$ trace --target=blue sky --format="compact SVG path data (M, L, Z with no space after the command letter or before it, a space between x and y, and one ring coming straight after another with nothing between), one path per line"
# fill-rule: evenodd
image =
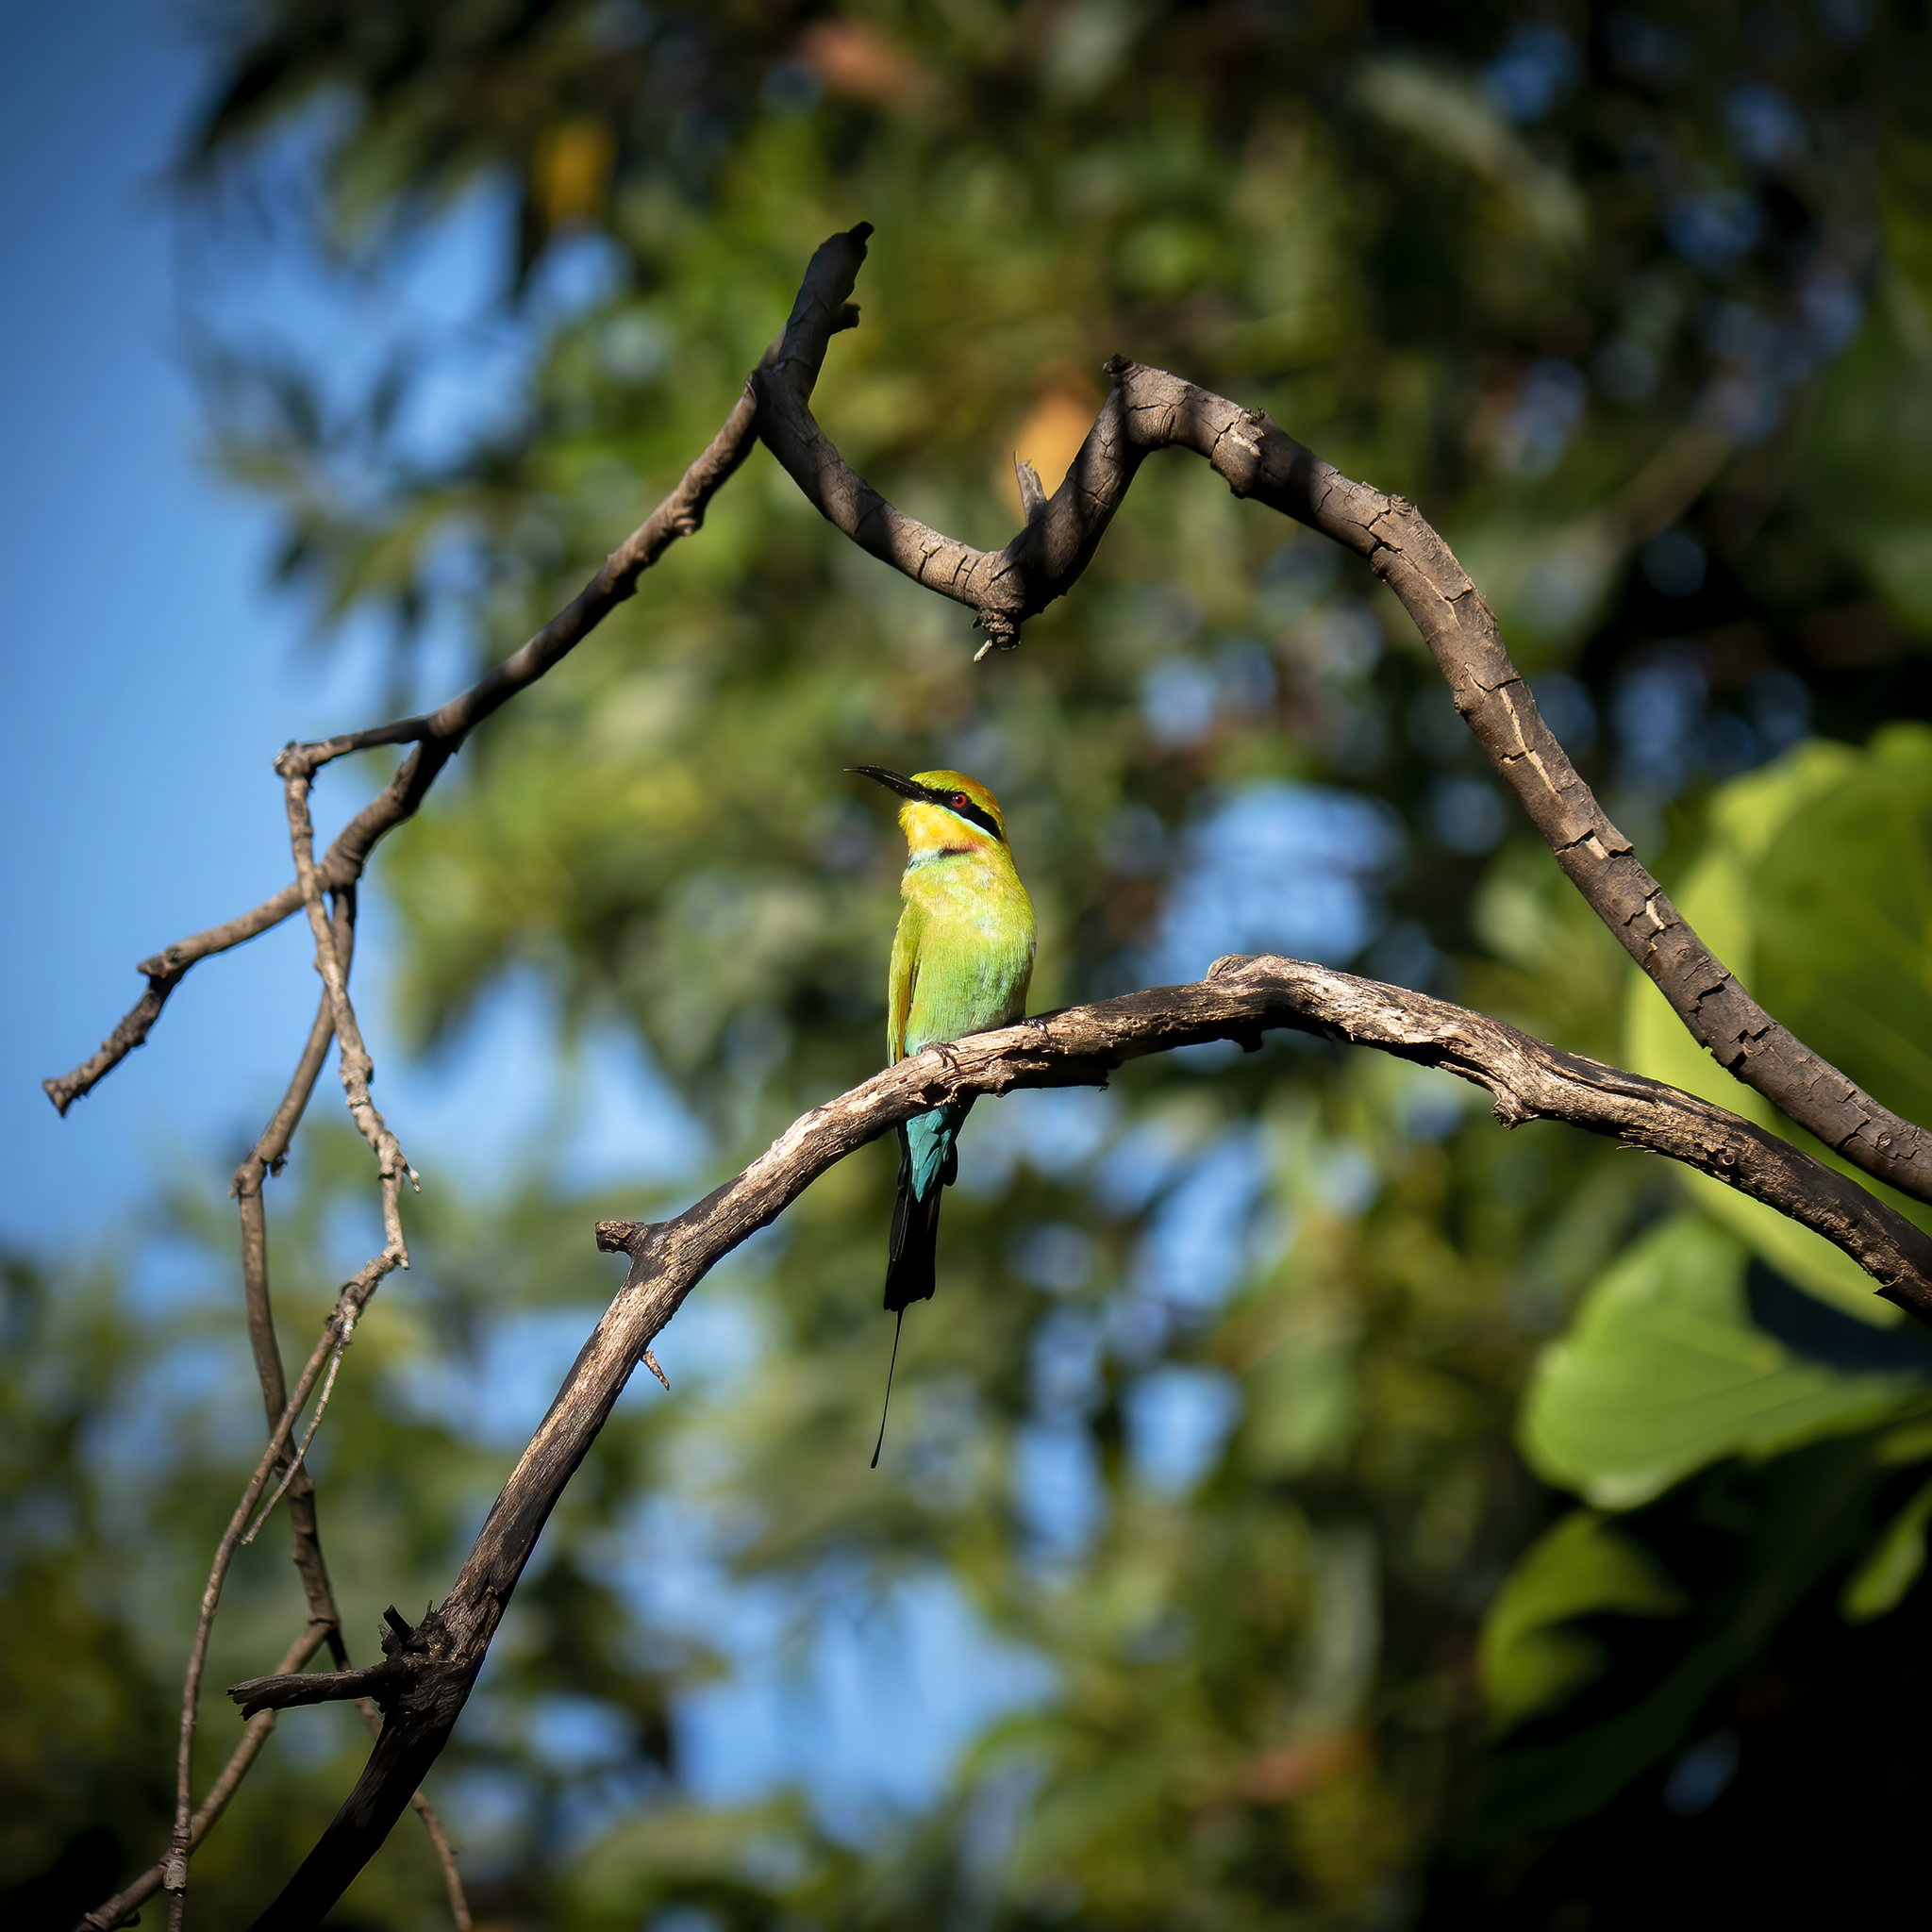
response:
M6 1141L0 1234L44 1248L105 1239L149 1185L154 1160L213 1148L260 1108L273 1078L261 1039L288 1035L311 999L291 930L230 961L220 984L189 985L152 1045L60 1123L37 1084L85 1057L142 990L132 963L176 935L238 910L281 872L269 755L297 722L327 708L320 682L291 670L299 620L260 590L264 518L214 488L195 463L192 397L171 360L170 242L153 177L191 101L195 69L153 7L113 1L87 8L8 8L0 71L4 243L13 295L0 309L6 371L0 411L8 460L0 469L0 557L12 605L4 645L13 740L0 772L0 802L15 833L12 938L0 963L8 1024L0 1042L0 1131Z
M282 742L371 722L378 713L374 640L351 637L318 651L300 604L268 584L269 517L217 480L202 455L176 292L190 275L196 303L253 330L366 358L386 333L415 326L445 340L454 315L481 312L496 240L492 208L479 201L398 278L355 302L258 250L179 255L158 177L196 101L201 69L173 13L153 0L109 0L83 8L8 9L0 29L0 145L8 190L0 215L14 297L0 309L7 379L1 386L0 555L12 607L4 643L13 741L0 768L0 802L14 831L13 941L0 957L7 1025L0 1045L0 1240L47 1252L117 1241L162 1173L202 1176L217 1191L275 1101L317 994L300 921L195 969L176 991L149 1043L59 1121L38 1083L83 1059L142 991L133 964L174 939L240 911L278 887L290 870L273 753ZM455 1163L482 1184L556 1119L599 1179L677 1165L675 1132L634 1048L600 1040L575 1071L561 1069L543 1004L529 986L509 987L441 1065L412 1068L389 1047L383 990L390 957L379 888L366 906L358 1008L378 1064L377 1100L402 1123L416 1164ZM527 339L483 317L428 397L418 433L431 441L483 406ZM315 801L324 835L360 802L366 777L326 774ZM425 693L442 697L457 679L448 640L425 661Z

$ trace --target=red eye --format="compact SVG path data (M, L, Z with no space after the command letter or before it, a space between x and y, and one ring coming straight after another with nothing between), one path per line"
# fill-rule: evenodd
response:
M971 808L972 801L967 794L957 792L951 796L950 803L954 808L964 809Z

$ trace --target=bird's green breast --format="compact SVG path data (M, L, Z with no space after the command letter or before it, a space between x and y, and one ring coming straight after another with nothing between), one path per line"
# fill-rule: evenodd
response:
M1004 1024L1022 1017L1034 959L1036 922L1028 894L1005 856L942 852L908 864L902 883L906 921L914 924L913 985L907 1016L905 1052L911 1055L928 1044Z

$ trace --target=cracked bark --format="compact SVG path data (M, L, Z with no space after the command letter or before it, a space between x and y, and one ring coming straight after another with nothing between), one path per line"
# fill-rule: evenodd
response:
M756 432L824 516L870 554L974 611L990 647L1017 645L1022 624L1069 590L1084 570L1146 454L1177 446L1201 454L1234 490L1328 536L1363 558L1408 610L1447 680L1459 713L1575 887L1717 1062L1853 1165L1911 1197L1932 1204L1932 1141L1807 1048L1762 1008L1676 911L1548 731L1480 593L1437 532L1411 504L1344 477L1268 418L1166 373L1114 358L1106 366L1115 384L1060 487L1041 506L1026 495L1027 523L1000 552L978 551L900 512L852 471L814 420L808 404L832 335L857 325L852 296L871 225L831 237L813 256L791 315L710 447L572 605L509 659L440 711L304 747L317 762L376 744L415 742L389 787L344 828L317 870L325 891L357 881L377 839L411 814L469 728L551 667L636 587L637 576L677 537L698 527L706 505L742 460ZM62 1113L146 1037L171 990L196 961L268 930L301 904L292 883L251 912L178 942L140 965L149 989L91 1059L42 1085Z
M1323 533L1362 558L1405 606L1449 684L1457 710L1579 892L1655 984L1693 1037L1732 1074L1861 1171L1916 1199L1932 1203L1932 1142L1921 1128L1886 1108L1769 1015L1689 925L1608 818L1543 721L1485 601L1448 546L1412 504L1345 477L1267 417L1166 373L1116 358L1105 365L1114 386L1060 487L1002 551L976 551L899 512L851 470L810 415L809 396L829 341L828 318L843 313L872 231L865 224L822 246L774 360L753 378L761 402L758 432L820 512L875 558L974 610L991 646L1015 646L1024 622L1071 589L1090 560L1143 458L1157 448L1184 447L1203 457L1234 491Z

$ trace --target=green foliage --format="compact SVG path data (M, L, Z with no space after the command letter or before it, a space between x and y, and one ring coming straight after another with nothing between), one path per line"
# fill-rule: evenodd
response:
M1883 284L1871 325L1821 386L1814 423L1806 440L1800 491L1814 515L1861 564L1888 600L1918 628L1932 624L1932 416L1927 415L1928 368L1932 368L1932 312L1921 289L1900 274Z
M1932 1482L1927 1482L1895 1516L1855 1575L1847 1583L1840 1604L1847 1622L1862 1623L1887 1614L1897 1607L1926 1566L1925 1527L1928 1514L1932 1514Z
M99 1487L78 1454L83 1430L95 1414L97 1383L127 1373L130 1343L99 1276L71 1284L58 1304L39 1270L18 1258L8 1261L5 1278L5 1384L0 1389L0 1446L8 1505L0 1549L0 1583L8 1608L8 1641L0 1654L0 1788L6 1794L6 1828L0 1839L0 1889L26 1880L48 1861L49 1853L93 1831L139 1842L163 1829L173 1807L167 1770L172 1755L167 1703L112 1602L117 1574L115 1539ZM112 1889L117 1850L93 1862L107 1881L102 1893Z
M1792 1733L1766 1677L1828 1682L1838 1645L1888 1643L1923 1563L1924 1354L1817 1239L1599 1143L1551 1128L1503 1135L1447 1080L1319 1041L1132 1068L1092 1101L1019 1097L975 1110L947 1208L939 1296L908 1320L892 1433L866 1471L886 1338L875 1305L891 1167L862 1154L817 1184L749 1256L703 1290L660 1348L678 1392L622 1407L550 1527L432 1794L447 1793L484 1913L506 1924L1364 1927L1535 1918L1679 1857L1647 1823L1672 1754L1727 1723L1749 1764ZM860 218L878 228L814 407L847 456L897 502L981 544L1017 514L1010 457L1029 457L1051 488L1091 420L1105 356L1127 352L1265 407L1350 473L1417 498L1476 574L1541 700L1714 947L1798 1034L1919 1119L1926 1039L1923 61L1915 16L1881 8L1858 34L1852 10L252 3L223 15L202 178L291 168L320 192L297 241L378 277L442 211L495 209L528 367L517 395L465 434L430 439L421 398L454 351L400 339L361 377L233 351L210 368L213 425L232 470L280 506L284 567L325 616L395 620L399 703L417 696L411 641L436 614L500 656L572 592L704 445L785 313L815 243ZM599 634L468 746L375 874L404 930L402 1012L419 1043L455 1037L506 975L532 971L584 1038L614 1020L636 1033L701 1125L704 1178L876 1064L897 858L886 817L841 769L957 766L991 784L1041 917L1037 1008L1201 970L1218 951L1324 949L1752 1110L1695 1051L1500 797L1424 650L1361 566L1231 498L1194 462L1150 465L1087 575L1023 646L975 666L964 613L891 576L827 530L761 454ZM490 1354L609 1291L584 1232L598 1213L650 1211L642 1187L578 1199L534 1159L524 1191L463 1202L451 1176L410 1203L415 1268L373 1310L320 1442L325 1528L354 1632L444 1586L515 1445L475 1412ZM652 1607L643 1551L708 1536L806 1651L834 1616L942 1580L1046 1688L992 1718L927 1810L834 1830L825 1790L707 1807L685 1780L678 1716L719 1649ZM44 1790L29 1838L107 1820L145 1858L165 1781L166 1686L257 1409L157 1450L139 1532L145 1620L121 1591L92 1656L136 1657L101 1695L100 1748L39 1769L55 1719L25 1694L8 1747ZM328 1713L295 1712L199 1863L213 1924L259 1897L344 1790L358 1740ZM314 1126L271 1207L291 1338L318 1319L331 1229L364 1198L358 1150ZM43 1623L86 1629L84 1503L103 1464L47 1393L25 1393L34 1470L58 1468ZM295 1604L286 1580L244 1564L214 1680L263 1668ZM406 1827L344 1909L429 1923L423 1849ZM168 1348L224 1337L226 1391L248 1388L231 1309L206 1285ZM757 1345L706 1374L691 1326L708 1302ZM601 1757L549 1749L545 1724L591 1712L620 1740ZM1158 1453L1163 1404L1216 1423L1191 1463ZM1593 1814L1624 1834L1615 1861L1585 1857ZM1791 1775L1824 1803L1833 1740ZM125 1398L110 1374L73 1412L107 1415ZM103 1317L119 1358L139 1353L129 1310Z
M1688 1741L1702 1714L1724 1706L1724 1689L1744 1674L1808 1595L1840 1569L1866 1537L1881 1477L1869 1437L1818 1444L1748 1470L1724 1464L1650 1513L1624 1520L1624 1535L1670 1555L1665 1575L1692 1604L1689 1615L1665 1619L1612 1618L1621 1606L1602 1602L1592 1627L1609 1654L1610 1667L1556 1713L1519 1728L1490 1762L1461 1844L1465 1854L1488 1852L1588 1816Z
M1892 1374L1847 1374L1796 1354L1753 1322L1745 1290L1746 1250L1720 1227L1698 1216L1681 1215L1650 1231L1591 1289L1567 1336L1544 1354L1525 1400L1523 1422L1524 1453L1540 1474L1604 1507L1622 1508L1650 1500L1690 1473L1728 1455L1766 1456L1828 1435L1860 1429L1890 1412L1925 1379L1908 1364Z
M1712 803L1707 841L1676 897L1679 908L1717 954L1807 1044L1907 1119L1932 1118L1932 1060L1919 1042L1932 1037L1932 732L1904 724L1879 732L1862 756L1843 744L1811 743L1725 789ZM1902 1313L1875 1297L1862 1271L1819 1237L1701 1174L1687 1182L1701 1209L1734 1231L1788 1277L1862 1321L1890 1326ZM1633 981L1626 998L1626 1064L1741 1113L1857 1178L1849 1163L1782 1121L1762 1098L1739 1089L1693 1041L1646 986ZM1879 1196L1922 1225L1932 1225L1932 1212L1887 1189Z

